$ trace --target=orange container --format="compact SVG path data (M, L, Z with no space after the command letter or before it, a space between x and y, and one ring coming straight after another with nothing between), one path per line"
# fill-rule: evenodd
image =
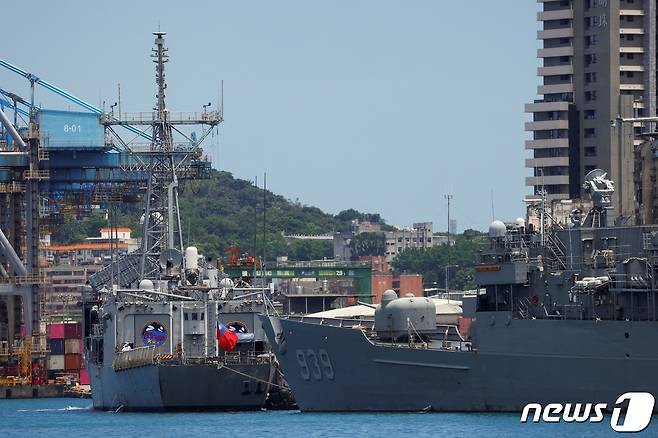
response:
M65 369L68 371L78 370L82 368L82 364L81 355L79 354L66 354L65 357Z

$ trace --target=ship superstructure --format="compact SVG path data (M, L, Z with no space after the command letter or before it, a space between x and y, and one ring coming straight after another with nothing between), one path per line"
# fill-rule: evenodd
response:
M478 296L477 310L468 332L452 325L426 325L434 317L417 298L390 296L378 307L374 325L360 321L268 316L260 317L300 409L309 411L378 410L497 411L521 411L527 403L605 403L612 407L619 396L630 391L644 391L658 394L658 378L653 371L658 367L656 281L658 274L658 226L612 226L607 214L615 187L603 171L597 170L588 175L584 184L593 201L590 211L573 210L569 226L560 226L546 213L543 199L538 201L540 223L532 224L522 218L512 223L492 222L489 231L489 245L480 255L475 267L477 284L486 291Z

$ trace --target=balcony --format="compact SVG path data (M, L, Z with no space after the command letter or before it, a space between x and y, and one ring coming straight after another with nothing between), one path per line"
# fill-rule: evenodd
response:
M620 69L619 67L620 72L641 72L645 71L645 70L644 66L640 65L620 65Z
M633 28L629 27L627 28L620 28L620 34L628 34L639 35L643 35L645 32L643 28Z
M633 91L641 91L645 89L645 86L642 84L620 84L619 88L620 90Z
M546 157L544 158L533 158L525 160L525 167L529 168L540 167L569 166L569 157Z
M564 19L573 19L573 9L561 9L563 10L546 11L537 13L537 21L561 20Z
M552 176L526 177L526 185L529 186L554 185L569 185L569 175L550 175Z
M562 75L573 74L573 65L569 64L568 65L564 65L548 67L539 67L537 70L537 76L555 76Z
M526 113L540 112L545 111L568 111L569 107L569 102L559 101L561 102L542 102L532 103L526 104L524 109Z
M569 148L569 142L568 138L557 138L555 139L529 140L525 140L525 149L528 150L540 149L553 148Z
M537 58L559 57L564 56L573 56L574 51L572 46L565 46L567 47L546 48L538 49L537 54Z
M551 94L566 93L570 93L574 91L574 87L573 83L565 83L561 84L541 85L537 87L537 94Z
M621 52L619 53L643 53L645 52L644 47L620 47L619 51Z
M620 9L619 13L621 17L622 16L644 16L645 14L643 9Z
M544 121L525 122L525 131L534 131L568 129L569 125L568 120L548 120Z
M540 40L556 38L570 38L574 36L574 30L570 27L565 27L567 28L551 29L547 30L537 31L537 39Z

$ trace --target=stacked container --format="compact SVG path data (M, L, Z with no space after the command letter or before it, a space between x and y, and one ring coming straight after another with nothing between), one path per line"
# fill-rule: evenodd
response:
M65 370L67 373L74 374L79 377L80 368L83 368L82 363L82 358L80 349L81 337L81 327L80 323L69 323L64 324L65 344Z
M65 341L64 337L65 331L63 323L52 323L47 325L46 331L47 335L47 340L50 352L47 360L48 378L53 380L57 374L63 372L65 368Z
M83 369L81 345L81 324L77 323L52 323L47 326L47 333L50 350L50 354L48 362L48 377L52 378L58 374L72 374L79 378L81 369Z

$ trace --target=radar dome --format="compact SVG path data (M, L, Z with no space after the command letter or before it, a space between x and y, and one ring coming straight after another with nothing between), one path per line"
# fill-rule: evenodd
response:
M154 285L152 281L148 279L144 279L140 281L139 286L138 288L141 290L152 290L154 289Z
M521 228L525 227L525 219L521 217L519 217L515 220L515 224L519 227Z
M489 229L489 237L494 238L500 237L504 237L506 233L506 227L505 225L502 221L496 220L490 224Z
M221 280L220 279L219 286L222 288L228 289L232 289L234 286L234 282L228 277L226 277Z

